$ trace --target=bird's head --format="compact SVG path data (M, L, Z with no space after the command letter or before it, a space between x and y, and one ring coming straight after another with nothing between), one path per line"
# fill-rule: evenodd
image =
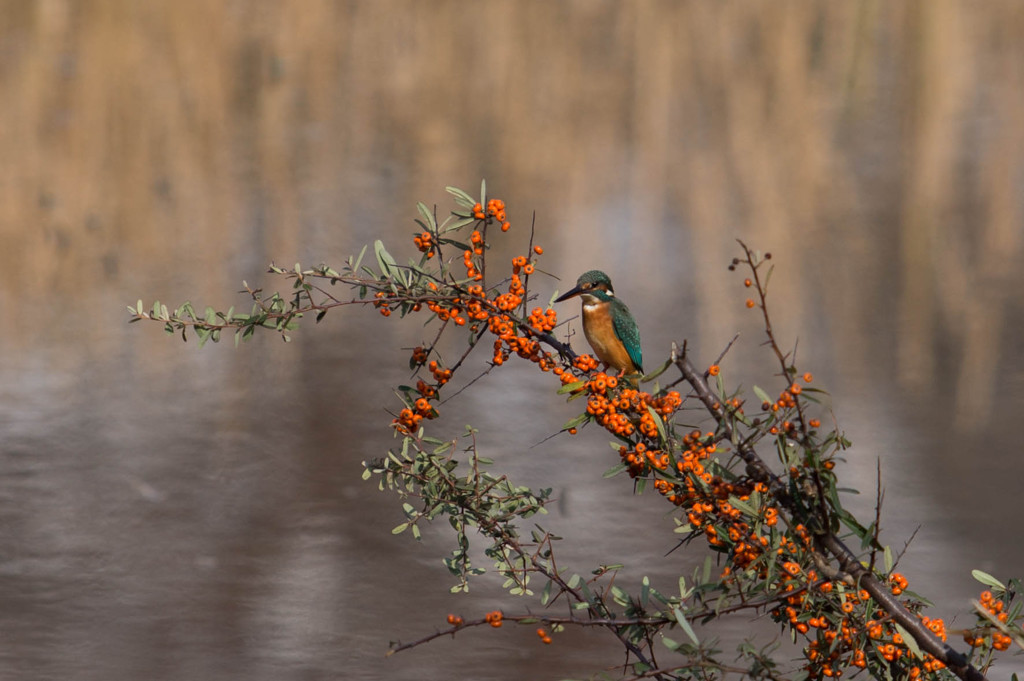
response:
M579 277L575 287L555 300L555 302L561 302L576 296L582 296L585 302L605 302L614 297L614 292L610 278L604 272L597 270L590 270Z

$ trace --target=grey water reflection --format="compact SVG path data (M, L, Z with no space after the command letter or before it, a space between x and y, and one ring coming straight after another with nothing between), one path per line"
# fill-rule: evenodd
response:
M482 175L511 208L514 228L494 252L498 260L523 252L533 210L546 269L570 279L591 266L609 271L640 322L648 364L656 364L678 340L710 362L738 331L740 339L723 364L729 381L772 387L758 321L744 308L741 279L725 270L739 237L775 255L772 294L778 332L823 389L854 446L841 472L862 494L850 507L871 513L878 462L885 484L884 539L898 549L921 526L901 563L914 589L936 600L935 615L951 618L978 590L969 569L1020 576L1024 552L1013 533L1024 466L1017 415L1024 403L1020 305L1024 152L1024 23L1014 2L799 3L381 2L279 4L42 0L0 5L0 306L6 321L0 352L0 679L499 679L580 677L621 663L620 654L595 632L569 632L543 647L528 630L474 631L385 659L389 639L413 640L441 626L447 613L522 607L485 579L470 596L452 596L440 558L452 548L443 527L428 529L421 544L390 532L403 516L394 498L360 479L361 463L390 447L391 385L407 380L407 348L425 340L422 326L350 308L304 326L289 345L271 337L199 349L145 325L126 325L125 306L137 299L236 305L241 281L272 287L265 263L336 263L378 237L409 254L417 199L446 208L445 183L474 188ZM438 434L455 436L470 422L498 467L523 484L554 487L558 501L542 524L566 537L560 561L584 573L601 561L626 563L621 580L676 588L675 575L703 560L698 549L670 552L672 521L656 498L600 476L616 458L598 432L544 442L578 408L551 397L551 379L513 362L445 405ZM537 277L542 300L567 283ZM719 632L731 641L752 625L742 620ZM990 678L1009 678L1013 659Z

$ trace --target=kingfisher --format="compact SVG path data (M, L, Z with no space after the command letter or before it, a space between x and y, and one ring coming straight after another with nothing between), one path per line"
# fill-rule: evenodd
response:
M592 270L580 275L575 287L554 301L561 302L576 296L582 297L582 312L583 328L586 339L598 357L607 367L619 370L619 375L642 373L642 352L637 324L627 306L615 296L611 280L603 271Z

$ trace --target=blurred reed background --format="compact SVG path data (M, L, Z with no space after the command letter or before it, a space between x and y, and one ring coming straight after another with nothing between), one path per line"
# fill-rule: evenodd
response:
M651 366L681 339L709 362L737 331L742 340L723 365L730 380L772 385L740 276L725 271L740 238L775 255L771 295L780 334L833 397L838 420L854 443L847 472L871 509L876 461L881 460L887 488L887 540L899 547L923 523L905 561L913 586L950 612L966 607L970 566L1019 575L1024 552L998 521L1014 515L1023 466L1016 418L1024 403L1024 368L1019 351L1024 147L1024 14L1016 1L703 2L379 1L234 2L99 0L0 3L0 308L6 320L0 370L0 631L7 642L0 675L24 678L434 678L556 678L614 664L595 635L570 636L553 652L514 634L470 637L382 660L389 637L427 634L453 609L491 608L500 594L453 604L439 556L449 549L442 532L422 547L387 532L400 518L396 503L359 481L359 462L388 447L388 381L404 380L405 347L421 341L419 323L387 323L368 312L335 313L287 346L268 336L238 350L187 346L146 325L127 327L124 306L138 299L230 306L242 280L264 284L267 262L337 263L376 237L409 252L417 199L447 210L446 183L476 191L480 178L509 205L513 228L499 251L522 253L534 211L546 269L564 278L540 282L543 299L593 266L608 271L639 319ZM676 569L656 531L641 548L645 528L671 528L655 498L636 498L598 475L611 464L598 434L528 450L575 411L559 404L549 423L550 383L512 367L487 378L474 402L452 402L448 412L494 430L500 465L530 480L564 486L558 521L627 556L649 556L631 575ZM605 556L583 542L568 549L583 571Z

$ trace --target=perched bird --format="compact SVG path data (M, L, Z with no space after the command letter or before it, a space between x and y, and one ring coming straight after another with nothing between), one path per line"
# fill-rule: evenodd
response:
M561 302L576 296L582 297L582 315L584 334L599 359L609 367L619 370L620 375L642 373L642 352L637 325L627 306L615 296L610 278L601 271L591 270L580 276L575 287L554 301Z

